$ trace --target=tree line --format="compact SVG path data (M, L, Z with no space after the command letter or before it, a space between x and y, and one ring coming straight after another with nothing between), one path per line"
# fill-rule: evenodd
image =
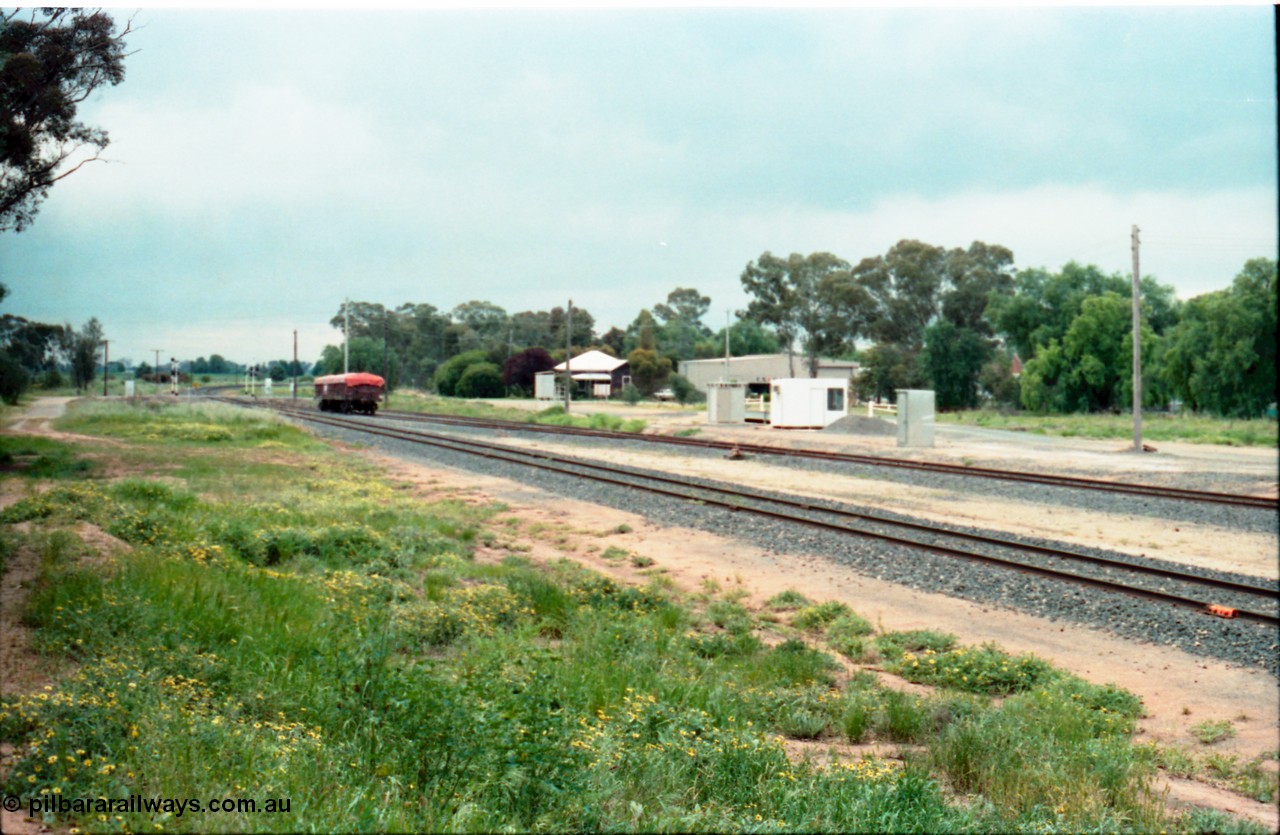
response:
M782 257L766 252L746 265L739 279L751 302L727 327L731 356L785 351L796 356L793 373L816 374L822 356L859 360L863 369L854 384L860 397L893 400L898 388L933 388L939 409L970 408L984 403L1047 412L1120 411L1131 402L1131 278L1071 261L1059 270L1016 268L1009 249L977 241L962 250L903 239L884 254L852 263L827 252ZM596 333L596 318L584 308L508 312L493 302L472 300L446 311L422 302L390 308L368 301L353 301L329 320L340 331L349 322L349 368L385 374L393 387L407 385L448 395L486 397L531 393L535 375L564 360L567 345L575 355L593 349L628 360L638 395L666 386L688 395L687 382L674 373L680 360L722 356L727 329L715 331L705 323L712 299L693 288L677 287L622 328ZM1177 400L1193 411L1229 416L1257 416L1276 401L1277 264L1272 259L1249 259L1228 287L1181 302L1170 287L1149 276L1140 279L1144 406L1158 408ZM0 394L12 401L34 380L56 388L65 381L84 391L94 379L104 333L96 318L79 328L35 322L8 313L0 317ZM342 346L327 345L315 365L279 360L262 364L256 372L280 381L303 372L334 373L343 370ZM192 375L244 373L245 366L215 354L182 364ZM153 371L145 362L135 370L142 377Z
M83 392L94 379L104 335L102 324L94 317L78 329L69 324L58 325L31 321L25 318L6 313L0 317L0 399L13 405L33 382L38 380L51 389L64 385L63 371L67 372L70 384ZM8 295L8 288L0 283L0 302Z
M710 298L691 288L676 288L662 301L642 310L626 328L612 327L598 334L595 316L581 307L509 312L490 301L472 300L446 311L425 303L406 303L394 308L366 301L354 301L339 309L329 322L336 329L348 328L346 368L384 374L392 387L407 385L449 395L476 397L532 393L535 375L563 361L568 349L576 355L592 349L628 360L634 385L640 394L649 394L672 381L676 364L682 359L718 356L723 350L725 329L715 332L703 322L711 303ZM780 343L768 327L750 319L740 319L730 327L730 346L735 355L777 351ZM344 368L342 345L327 345L315 368L316 373L337 373Z
M1131 402L1131 277L1070 261L1057 272L1042 268L1016 269L1010 249L978 241L963 249L904 239L882 254L853 263L828 252L777 256L767 251L746 265L739 279L751 302L728 327L731 356L784 351L793 356L792 373L817 374L822 356L858 360L863 368L855 384L860 397L893 400L899 388L933 388L939 409L971 408L984 403L1048 412L1121 411ZM1194 411L1230 416L1259 416L1276 400L1276 262L1260 257L1248 261L1228 288L1183 302L1152 275L1140 278L1144 405L1157 409L1178 400ZM533 375L564 359L566 311L561 307L510 314L490 301L471 301L444 312L429 304L408 303L394 309L363 301L349 305L351 368L387 373L392 381L465 397L532 391ZM677 287L663 301L641 310L628 326L596 334L594 315L575 308L568 342L576 353L596 349L629 360L632 377L642 394L678 380L673 373L679 361L723 355L726 328L714 332L704 321L712 300L693 288ZM327 345L316 371L341 371L341 347ZM344 316L340 309L330 322L341 330Z

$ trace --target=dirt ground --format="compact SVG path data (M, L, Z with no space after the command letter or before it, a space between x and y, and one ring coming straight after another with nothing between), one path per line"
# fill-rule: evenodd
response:
M660 526L634 514L588 503L573 501L503 479L439 467L427 467L365 451L394 477L428 497L447 493L478 502L502 501L521 523L521 543L498 542L478 559L501 559L514 544L533 560L569 558L625 581L644 582L657 571L685 592L703 591L711 584L725 591L741 588L746 606L758 607L782 589L796 589L811 598L842 600L882 630L928 628L956 634L963 643L994 641L1013 653L1031 652L1094 682L1112 682L1142 697L1147 712L1136 737L1169 745L1212 750L1248 760L1280 748L1280 695L1276 679L1259 670L1244 669L1188 655L1170 648L1135 643L1101 631L917 591L855 574L821 555L782 555L705 532ZM815 494L811 476L751 461L688 459L712 478L760 481L793 491L869 502L877 496L902 512L1092 544L1126 529L1134 540L1120 546L1276 577L1276 538L1194 526L1089 517L1066 508L1049 513L1035 505L1034 515L975 497L916 490L870 480L823 478L819 492ZM1257 819L1280 831L1280 810L1196 781L1165 779L1170 802L1204 805ZM1193 450L1175 463L1187 472L1202 466L1208 471L1238 462L1250 478L1274 491L1275 450ZM1067 462L1096 456L1100 462L1116 458L1114 442L1039 445L1038 455L1049 461ZM4 622L7 637L17 621L26 569L11 567L4 579ZM1190 727L1204 720L1231 720L1236 736L1203 748L1190 735ZM9 431L52 434L49 421L63 405L38 403L39 411L28 411ZM655 417L666 431L684 424L705 427L699 414L660 407ZM602 554L610 544L644 555L655 561L651 568L636 569L629 562L603 559ZM949 442L939 452L959 458L980 453L972 444L989 444L994 441ZM5 833L43 831L31 823L7 815L0 825ZM1116 472L1130 472L1134 466L1175 466L1132 456L1113 465ZM791 438L787 442L850 444L850 438ZM858 447L893 446L893 438L857 438ZM3 674L11 671L12 651L25 651L24 647L5 648ZM611 452L612 460L625 460L630 453ZM777 444L775 435L752 439Z

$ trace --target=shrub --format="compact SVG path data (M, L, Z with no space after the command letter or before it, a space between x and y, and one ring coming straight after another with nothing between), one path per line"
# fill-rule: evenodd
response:
M918 697L897 691L886 690L882 698L881 727L890 740L898 742L912 742L931 732L929 717L924 701Z
M842 729L849 742L857 744L862 741L873 726L878 706L878 702L874 692L860 691L851 694L847 700L845 709L841 719Z
M454 390L457 397L476 398L501 397L505 394L505 390L500 372L496 365L488 362L482 362L469 365L459 379Z
M836 665L831 657L806 645L800 641L790 639L778 645L759 659L753 672L771 682L788 686L820 684L829 686L833 681L830 672Z
M705 393L701 391L686 377L680 374L673 374L669 381L669 385L677 402L681 404L687 404L704 402L706 398Z
M1207 720L1197 724L1190 729L1193 736L1203 744L1210 745L1222 740L1230 738L1235 735L1234 729L1229 721L1224 720L1211 721Z
M767 600L765 605L774 610L784 610L795 609L809 605L811 601L801 593L793 589L787 589L780 592Z
M927 630L912 630L900 632L889 632L876 637L876 648L886 659L895 660L901 657L904 652L919 652L931 649L934 653L946 652L955 646L957 638L953 635Z
M800 610L792 617L791 625L797 628L805 630L814 630L823 628L834 621L839 617L852 614L851 610L847 605L837 601L828 601L820 604L808 606Z
M757 638L749 633L737 634L717 633L711 634L695 633L685 637L686 646L698 656L705 658L736 656L748 656L759 650L761 645Z
M446 396L456 396L456 388L466 370L472 365L489 362L487 352L478 350L461 353L443 363L437 368L432 381L438 394Z
M725 601L715 601L708 606L707 615L714 624L734 634L742 634L752 631L752 619L749 612L745 608L738 604Z
M17 360L10 356L8 352L0 350L0 399L11 405L16 405L20 397L26 390L30 382L30 375Z
M513 355L506 360L502 370L502 380L506 385L520 389L525 395L533 391L537 374L554 368L556 362L543 347L531 347Z
M893 671L912 681L954 688L965 691L995 695L1023 692L1052 680L1061 675L1044 660L1030 654L1012 657L992 644L985 644L978 648L968 647L941 653L926 649L918 655L907 650L893 666Z

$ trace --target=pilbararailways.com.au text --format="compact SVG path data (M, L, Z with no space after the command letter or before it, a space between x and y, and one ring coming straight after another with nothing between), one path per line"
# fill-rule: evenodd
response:
M180 818L184 813L236 813L247 814L270 813L289 813L291 804L290 798L277 798L260 801L250 798L214 798L204 801L194 798L160 798L132 794L125 798L69 797L61 795L50 795L25 799L28 812L33 817L47 813L62 814L108 814L117 815L138 813L145 814L168 813Z

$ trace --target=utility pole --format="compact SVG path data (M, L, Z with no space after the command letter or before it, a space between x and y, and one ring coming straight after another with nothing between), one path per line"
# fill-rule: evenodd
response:
M1131 237L1132 259L1132 372L1133 446L1135 452L1142 452L1142 393L1140 328L1141 322L1141 310L1139 258L1139 229L1135 223L1132 227Z
M572 302L570 298L568 302L565 324L566 332L566 345L564 407L566 413L570 412L570 392L572 384L572 379L570 367L571 347L572 311Z
M349 298L344 301L343 309L344 323L344 342L343 346L344 362L343 370L344 374L349 373L348 353L349 333Z
M298 378L297 342L297 330L293 330L293 364L292 371L293 383L292 398L295 402L297 398Z
M171 392L174 396L178 395L178 364L176 358L171 357Z
M384 388L384 408L387 406L389 386L388 336L388 321L389 313L384 307L384 366L383 370Z
M730 322L731 312L727 309L726 314L725 343L724 366L724 380L728 383L730 375Z
M159 377L159 359L160 349L153 349L155 357L155 363L152 374L153 382L156 386L156 390L158 393Z
M104 372L103 395L105 398L108 394L108 379L109 357L109 340L103 340L104 352Z

